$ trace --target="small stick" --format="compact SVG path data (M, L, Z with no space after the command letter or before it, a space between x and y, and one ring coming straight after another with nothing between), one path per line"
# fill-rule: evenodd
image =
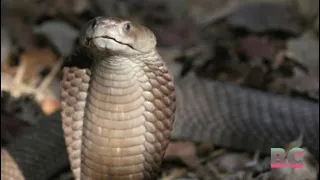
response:
M22 80L26 70L26 65L25 61L21 61L21 63L18 67L16 74L14 78L14 84L18 84L17 85L22 83Z
M62 58L60 58L53 68L52 68L50 72L44 79L36 90L36 93L41 92L42 92L46 89L47 89L60 69L63 63L63 62Z
M239 7L240 3L238 0L230 0L225 7L217 11L205 18L204 19L203 21L199 23L200 25L201 26L206 27L219 21L227 17L231 14Z

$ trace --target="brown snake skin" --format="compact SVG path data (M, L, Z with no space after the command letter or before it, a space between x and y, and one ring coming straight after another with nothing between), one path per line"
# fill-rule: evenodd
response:
M11 180L25 180L25 179L22 173L17 164L13 158L8 152L6 149L1 149L1 179Z
M90 50L97 54L110 50L106 55L93 56L95 61L90 69L65 68L62 82L61 95L63 127L72 170L76 179L143 179L155 179L160 171L161 162L165 152L173 125L175 108L175 94L173 80L167 68L155 49L154 36L152 32L141 26L119 19L96 18L87 25L84 36L92 38L88 41ZM113 45L113 43L119 41L125 44L127 39L129 44L141 43L141 47L121 44ZM140 51L126 54L128 48ZM130 30L124 28L129 24ZM100 42L103 46L99 49ZM120 45L118 49L113 47ZM111 48L107 47L109 42ZM109 38L100 38L102 36Z

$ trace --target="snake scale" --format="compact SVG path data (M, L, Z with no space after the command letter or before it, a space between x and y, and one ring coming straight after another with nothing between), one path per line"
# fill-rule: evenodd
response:
M71 166L75 177L83 179L113 179L155 179L160 170L161 160L168 142L168 138L172 128L171 138L181 140L190 140L200 142L209 142L222 146L252 152L259 149L264 153L268 153L271 147L280 147L296 139L302 134L304 146L317 157L319 156L319 104L299 99L280 96L204 79L198 77L192 73L183 78L175 77L175 91L168 70L155 49L156 42L153 33L144 27L122 20L114 18L108 19L99 17L89 22L83 32L81 40L88 48L95 60L90 69L81 69L73 67L65 68L62 86L62 125L55 114L56 121L45 121L31 128L29 132L18 139L1 152L1 178L9 179L15 175L25 179L48 179L68 164L67 160L68 152ZM104 123L111 116L115 121ZM109 49L105 55L101 49ZM112 101L118 105L112 104L102 105ZM107 157L96 155L103 152ZM118 80L110 85L110 80ZM122 98L112 98L116 94ZM177 97L177 105L175 105L175 93ZM103 120L96 115L105 116ZM104 62L107 53L109 59ZM65 140L61 137L64 131ZM126 103L132 106L122 106ZM173 115L176 108L175 119ZM127 90L117 91L122 88ZM104 130L109 127L109 131ZM132 95L128 96L129 91ZM130 123L121 123L126 121Z

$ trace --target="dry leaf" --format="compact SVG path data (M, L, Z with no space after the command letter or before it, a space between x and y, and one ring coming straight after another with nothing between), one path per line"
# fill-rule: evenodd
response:
M30 80L39 76L38 73L46 68L51 68L58 61L58 57L52 52L52 50L46 48L44 49L36 49L27 51L23 53L20 57L20 63L25 69L24 68L23 79L26 80Z
M294 9L284 3L259 2L249 3L245 4L239 8L227 19L228 23L234 27L244 28L251 32L261 33L262 32L275 31L279 31L290 34L295 34L295 35L300 33L302 29L299 23L297 14Z
M308 68L309 74L311 75L319 78L319 41L315 37L308 33L307 33L302 36L298 38L290 39L292 40L287 41L287 55L290 59L294 60L298 63L307 68Z
M165 159L179 159L184 162L184 163L190 167L194 167L193 168L197 166L199 162L199 160L196 154L197 153L195 144L194 144L190 142L172 142L170 143L169 143L168 147L166 150Z
M60 105L59 101L46 97L48 98L44 98L44 99L41 103L41 107L43 111L46 115L50 115L57 111L60 107Z
M216 165L220 170L228 172L234 172L241 169L245 169L247 167L247 163L251 161L251 160L247 154L233 153L227 153L223 155L222 155L215 159L212 163Z
M275 51L275 47L266 39L262 37L253 36L249 36L240 40L239 45L239 46L237 49L237 51L245 55L250 59L257 58L255 57L260 57L270 59L274 56Z

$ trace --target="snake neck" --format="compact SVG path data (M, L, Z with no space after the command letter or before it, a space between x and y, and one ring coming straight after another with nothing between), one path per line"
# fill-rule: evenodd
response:
M172 127L173 119L175 97L173 84L169 73L163 62L156 52L148 55L131 57L131 58L115 56L96 61L92 68L91 80L86 103L82 140L83 144L81 152L83 156L82 163L82 173L83 177L87 176L98 177L118 177L122 179L154 179L160 169L161 160L164 154Z
M130 93L134 93L134 91L138 91L140 85L148 81L150 77L149 78L149 73L160 67L164 65L162 60L156 51L152 51L145 54L127 57L123 56L113 56L95 61L91 69L92 74L91 77L91 83L90 87L96 87L100 89L100 92L106 95L114 95L116 96L127 95ZM129 101L133 99L128 99Z

